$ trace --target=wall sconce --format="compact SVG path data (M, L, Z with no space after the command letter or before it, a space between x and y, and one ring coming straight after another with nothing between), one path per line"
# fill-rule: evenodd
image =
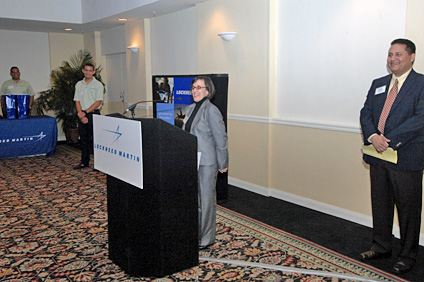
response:
M139 47L135 46L128 46L127 49L128 49L133 53L138 53L139 51Z
M238 32L221 32L223 33L219 33L218 36L220 36L223 40L227 41L231 41L237 33Z

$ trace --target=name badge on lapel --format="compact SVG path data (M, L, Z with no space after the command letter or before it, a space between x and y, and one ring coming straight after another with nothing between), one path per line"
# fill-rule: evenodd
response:
M386 89L386 85L379 87L375 90L375 95L379 95L383 93L385 93Z

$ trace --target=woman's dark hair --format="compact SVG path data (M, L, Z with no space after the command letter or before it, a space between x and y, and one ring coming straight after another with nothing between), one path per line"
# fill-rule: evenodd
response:
M207 97L210 99L212 99L215 94L215 87L213 83L211 78L206 76L199 76L195 78L194 78L191 84L192 87L194 83L199 80L203 80L205 83L206 90L209 92Z

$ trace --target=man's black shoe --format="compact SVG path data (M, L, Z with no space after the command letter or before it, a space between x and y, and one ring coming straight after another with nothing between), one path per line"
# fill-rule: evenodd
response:
M391 257L391 251L387 252L377 252L373 250L369 250L369 251L364 252L360 254L360 259L363 260L373 260L378 259L387 258Z
M398 275L403 274L411 270L414 265L414 263L411 263L405 260L399 259L395 264L393 267L393 273Z
M75 170L76 170L80 169L85 168L90 166L82 163L80 163L80 164L72 168Z

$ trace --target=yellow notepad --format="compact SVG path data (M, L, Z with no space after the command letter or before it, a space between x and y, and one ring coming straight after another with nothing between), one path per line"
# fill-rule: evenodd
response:
M396 164L397 164L398 157L397 155L397 151L392 149L393 148L389 148L381 154L379 154L376 150L373 145L364 145L363 148L363 153L380 159Z

